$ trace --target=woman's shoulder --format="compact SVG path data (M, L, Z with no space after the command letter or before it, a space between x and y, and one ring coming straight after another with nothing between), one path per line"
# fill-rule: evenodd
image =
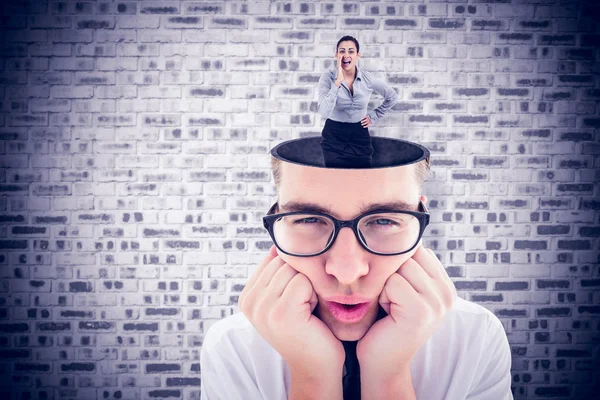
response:
M319 84L327 86L328 85L335 81L336 76L337 72L333 69L329 69L324 71L321 75L319 79Z
M331 68L330 69L326 69L322 74L322 76L329 77L335 78L334 77L336 76L337 72L335 69Z
M376 75L372 72L363 68L360 68L359 71L361 73L365 80L369 80L376 79L377 77L377 75Z

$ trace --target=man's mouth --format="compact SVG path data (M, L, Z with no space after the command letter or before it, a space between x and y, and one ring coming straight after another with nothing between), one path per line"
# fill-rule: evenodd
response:
M345 323L354 323L360 321L366 314L368 312L370 303L369 302L354 304L350 304L340 303L331 301L327 302L327 306L331 314L334 318L340 322Z

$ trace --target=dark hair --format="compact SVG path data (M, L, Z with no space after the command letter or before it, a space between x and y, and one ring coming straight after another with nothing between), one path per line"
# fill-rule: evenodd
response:
M354 37L347 35L345 36L343 36L338 42L336 46L336 53L337 53L340 43L344 41L353 41L356 46L356 50L358 54L359 50L359 45L358 41Z

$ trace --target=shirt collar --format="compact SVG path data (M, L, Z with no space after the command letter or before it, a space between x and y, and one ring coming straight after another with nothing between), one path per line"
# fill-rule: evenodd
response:
M356 67L357 70L356 79L361 79L361 81L363 77L363 73L361 69L357 66Z

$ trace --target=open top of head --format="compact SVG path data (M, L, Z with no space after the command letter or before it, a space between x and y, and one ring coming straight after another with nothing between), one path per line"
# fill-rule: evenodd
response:
M422 145L412 142L394 138L378 137L374 136L370 138L374 151L372 158L372 162L370 167L349 165L344 167L338 167L344 169L371 169L395 167L412 164L430 158L430 151ZM271 155L276 158L289 163L320 168L333 168L326 165L322 149L320 145L321 136L299 138L282 142L272 148Z

